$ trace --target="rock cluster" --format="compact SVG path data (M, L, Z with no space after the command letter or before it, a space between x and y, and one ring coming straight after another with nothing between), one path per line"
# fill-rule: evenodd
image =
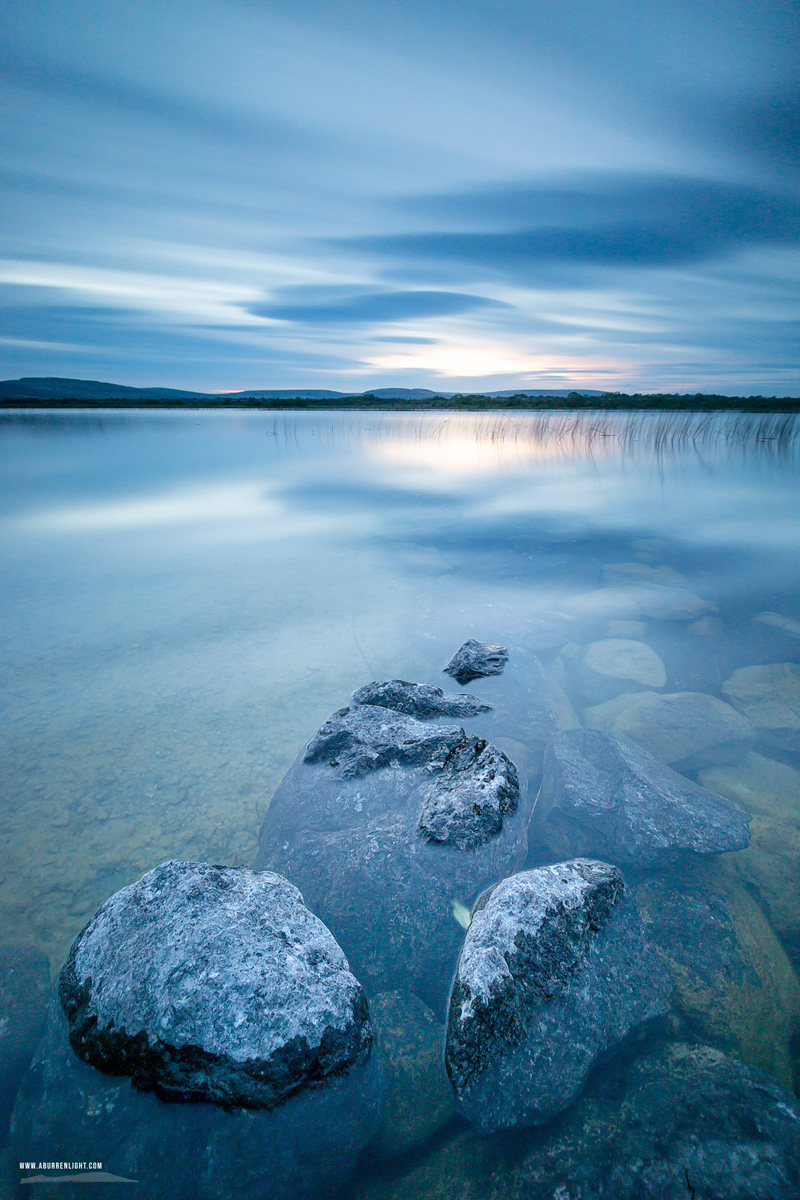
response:
M390 990L404 978L433 1009L442 1012L462 933L452 914L453 900L470 904L485 887L514 870L525 856L528 810L514 763L483 738L467 735L459 725L424 722L395 710L371 704L355 704L334 714L311 740L276 791L261 830L257 869L277 870L299 885L313 910L330 926L369 992Z

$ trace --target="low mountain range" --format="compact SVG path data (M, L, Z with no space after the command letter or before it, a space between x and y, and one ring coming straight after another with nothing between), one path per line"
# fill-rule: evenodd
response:
M283 399L338 400L350 397L374 396L380 399L421 400L440 396L448 398L456 394L451 392L437 392L425 389L389 388L368 389L360 393L301 388L277 390L251 389L228 393L209 393L159 387L137 388L108 382L57 377L25 377L20 379L0 381L0 400L81 400L94 401L106 399L185 401L197 400L212 401L255 399L279 400ZM570 389L539 389L535 390L512 390L484 393L495 398L515 395L538 396L568 396ZM582 389L582 395L601 395L601 392Z

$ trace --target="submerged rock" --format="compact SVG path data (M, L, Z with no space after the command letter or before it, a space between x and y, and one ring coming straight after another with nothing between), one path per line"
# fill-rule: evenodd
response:
M748 814L729 800L712 793L676 773L634 742L617 734L597 729L577 729L555 734L545 754L543 781L535 812L536 824L548 846L558 856L590 855L641 868L666 865L688 855L707 855L742 850L749 842Z
M59 1003L52 1008L46 1037L25 1082L15 1111L12 1138L21 1158L36 1158L35 1147L44 1145L55 1158L97 1158L99 1145L108 1170L138 1179L149 1197L195 1196L215 1200L220 1195L306 1197L342 1182L379 1123L382 1082L364 993L329 930L305 908L299 890L275 874L171 860L107 900L76 940L59 980Z
M640 617L641 611L636 599L629 591L621 588L606 587L587 592L578 593L564 599L561 604L562 611L584 621L607 621L615 619L635 620Z
M444 1029L427 1006L409 990L397 990L375 996L369 1003L378 1049L387 1067L388 1087L383 1124L369 1151L383 1158L395 1157L423 1144L457 1114L453 1094L444 1068L443 1053Z
M0 949L0 1142L5 1135L15 1096L23 1075L29 1064L44 1026L47 1003L50 990L50 973L49 962L45 955L29 946L3 945Z
M477 904L458 964L449 1005L445 1058L461 1112L481 1131L539 1124L568 1107L580 1092L592 1067L612 1052L634 1027L668 1010L669 980L656 953L650 948L619 871L603 862L579 859L513 875L487 891Z
M740 760L753 742L755 734L752 724L728 704L707 693L687 691L669 694L646 692L623 694L603 704L589 708L583 713L584 725L610 730L632 739L658 758L679 770L690 770Z
M800 666L794 663L774 663L739 668L721 686L722 693L733 706L753 723L762 741L783 750L800 751Z
M785 953L757 903L738 882L726 864L697 872L650 878L637 886L635 899L650 939L659 951L675 986L675 1007L694 1035L764 1070L784 1086L792 1086L791 1042L800 1022L800 986Z
M643 616L652 619L666 621L693 621L710 612L716 611L715 607L708 601L685 588L664 586L656 584L637 587L632 593Z
M708 1046L672 1042L603 1072L569 1113L553 1125L518 1135L511 1154L497 1140L465 1132L431 1153L399 1179L381 1180L356 1190L355 1200L488 1200L672 1200L793 1200L800 1192L800 1105L796 1098L761 1073Z
M655 566L638 562L606 563L602 571L603 583L612 586L623 586L627 584L678 586L685 584L687 580L685 576L668 565L662 564Z
M800 622L792 618L770 611L762 611L754 616L753 620L757 622L779 630L788 635L795 638L800 638Z
M256 869L278 869L294 881L341 942L357 974L371 993L409 986L435 1009L442 1010L463 933L453 914L453 901L470 904L489 883L515 869L525 856L528 808L514 764L482 737L470 737L458 725L433 725L376 705L355 705L334 714L311 740L278 787L262 826Z
M508 651L504 647L469 639L459 649L443 670L460 684L464 685L476 679L502 674L508 659Z
M645 643L633 640L608 638L590 643L584 648L579 671L579 684L585 699L591 704L601 703L623 693L629 694L641 690L661 688L666 682L667 676L664 664L657 654Z
M430 684L420 684L399 680L373 682L363 686L352 694L351 705L375 705L395 710L422 720L442 717L469 718L490 710L492 706L468 694L447 694L440 688Z
M800 772L788 765L750 751L738 765L708 769L699 775L703 784L741 804L753 814L750 845L732 864L736 874L757 897L788 954L796 971L800 970L800 789Z
M502 675L482 679L476 688L491 707L491 711L477 716L471 729L496 745L503 747L513 744L515 759L531 775L538 774L541 768L541 754L552 733L579 725L578 719L563 686L558 679L555 667L545 667L536 655L522 649L512 649ZM558 658L554 662L560 665L562 660Z

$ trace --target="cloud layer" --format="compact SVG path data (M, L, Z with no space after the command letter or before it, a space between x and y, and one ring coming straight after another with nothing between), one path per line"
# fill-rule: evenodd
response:
M573 8L551 0L409 0L401 5L296 0L291 7L268 0L69 0L11 0L4 29L3 233L0 237L0 331L5 375L68 375L191 388L441 386L446 389L571 386L800 394L797 320L800 226L797 184L800 123L792 53L798 13L782 0L685 1L586 0Z

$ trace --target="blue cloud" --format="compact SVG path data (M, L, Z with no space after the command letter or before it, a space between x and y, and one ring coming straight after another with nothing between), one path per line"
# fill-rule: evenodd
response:
M509 306L488 298L464 293L428 290L414 291L374 292L342 297L325 303L264 304L250 305L253 315L312 325L385 323L410 319L458 315L480 308L492 307L505 309Z
M800 205L792 198L765 189L691 179L611 174L586 178L583 188L545 185L416 199L409 207L453 218L456 223L490 224L494 230L416 233L348 239L349 246L393 258L468 263L505 271L547 262L595 266L634 267L668 266L698 262L745 245L788 244L800 241ZM497 231L497 226L517 223L523 228Z

